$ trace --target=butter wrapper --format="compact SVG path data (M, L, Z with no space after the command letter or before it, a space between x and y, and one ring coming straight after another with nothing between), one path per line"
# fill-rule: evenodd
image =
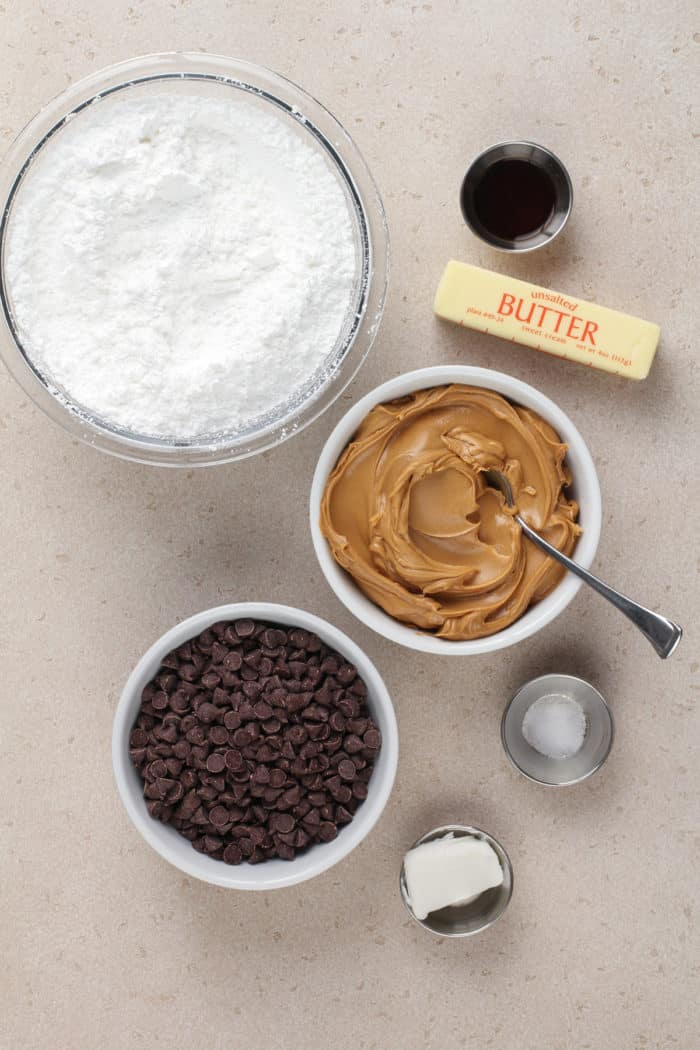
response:
M639 381L647 377L658 345L660 330L657 325L574 297L474 266L452 260L447 265L437 290L434 303L434 312L443 319L585 365Z

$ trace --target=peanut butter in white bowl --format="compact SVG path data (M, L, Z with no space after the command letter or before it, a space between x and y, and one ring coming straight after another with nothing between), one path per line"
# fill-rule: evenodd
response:
M421 651L456 654L495 651L530 635L556 616L577 592L579 583L525 539L500 493L486 485L484 471L494 467L507 473L522 517L560 550L590 565L600 532L600 497L595 468L582 438L566 415L537 390L511 377L484 369L454 366L421 370L385 383L352 408L333 433L320 458L312 488L311 525L316 552L325 575L338 596L361 619L384 636Z
M495 391L455 384L422 390L376 407L369 413L328 479L321 509L321 527L337 562L353 577L363 592L393 617L443 637L462 641L494 634L516 620L532 604L552 591L566 571L525 539L502 494L488 486L483 472L494 466L508 474L518 507L528 522L559 549L570 555L581 530L577 523L578 505L564 493L571 483L571 473L564 463L567 449L554 430L538 413L511 404Z

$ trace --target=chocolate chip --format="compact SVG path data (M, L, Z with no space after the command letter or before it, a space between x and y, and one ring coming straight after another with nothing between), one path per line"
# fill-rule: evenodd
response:
M222 772L226 766L224 755L217 752L210 755L209 756L206 761L206 767L209 772L216 774Z
M255 623L249 619L242 619L235 622L233 626L234 626L235 631L239 638L247 638L253 635L255 630Z
M305 649L309 641L309 635L306 630L298 628L293 630L289 633L289 641L298 649Z
M229 822L229 811L222 805L217 805L210 811L209 816L210 822L216 826L223 826Z
M335 676L340 684L346 686L350 684L357 677L357 671L355 667L346 663L339 668Z
M173 724L164 725L162 727L154 729L154 735L157 735L159 739L165 743L173 744L179 739L178 729Z
M233 738L232 738L234 745L238 748L244 748L249 745L253 738L248 729L240 728L233 733Z
M294 837L294 844L297 850L304 849L312 841L310 836L304 829L300 828L296 830Z
M275 761L278 753L275 747L270 746L268 743L264 743L257 748L256 757L261 763L270 763Z
M190 706L190 701L187 695L181 690L177 690L170 698L170 706L173 711L182 714L188 710Z
M214 722L218 716L219 710L213 703L205 702L200 705L197 710L197 716L200 721L206 724Z
M381 744L381 732L376 728L370 728L365 733L363 737L364 746L372 750L376 750L380 748Z
M168 707L169 703L168 697L164 691L158 691L153 696L151 703L153 708L157 711L161 711Z
M338 833L336 825L329 820L325 820L320 825L318 831L318 836L321 841L325 842L329 842L336 838Z
M306 727L300 724L294 724L289 730L287 734L287 738L292 745L296 747L300 746L305 743L308 738L308 731Z
M226 768L232 771L240 771L244 766L244 760L240 751L235 749L229 749L224 756L225 764Z
M159 777L155 782L155 786L161 799L166 799L166 798L175 785L175 781L166 777Z
M347 781L351 781L355 779L356 772L356 768L353 762L348 759L344 759L339 762L337 769L341 778Z
M291 832L294 827L295 823L294 817L290 814L282 813L274 813L270 818L269 822L272 830L282 833L287 832Z
M232 732L239 728L242 720L238 712L233 710L229 710L225 712L223 721L226 729L230 732Z
M243 856L242 852L238 846L233 843L229 843L224 850L223 855L223 859L227 864L234 865L238 865L242 862Z

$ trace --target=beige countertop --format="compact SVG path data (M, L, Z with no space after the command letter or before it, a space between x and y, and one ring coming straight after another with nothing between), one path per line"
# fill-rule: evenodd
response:
M224 2L220 0L11 0L0 6L0 145L4 146L43 103L75 79L116 60L168 48L216 51L267 64L301 83L338 115L362 149L383 194L392 237L392 279L384 322L370 359L343 400L305 433L263 457L214 470L170 472L116 461L78 444L45 418L0 367L0 475L3 487L2 775L5 837L2 852L3 1046L11 1050L162 1048L284 1050L692 1050L700 1044L698 997L698 606L697 127L691 116L699 85L700 20L693 0L559 2ZM331 426L351 401L397 372L428 364L466 362L500 368L538 386L575 419L595 458L603 491L604 527L596 566L603 577L684 623L687 637L667 665L604 601L583 592L553 626L499 656L444 660L402 650L363 629L339 604L319 573L308 534L306 504L312 468ZM378 827L348 859L311 883L278 893L244 895L192 881L159 859L132 828L115 792L110 763L110 724L124 678L140 653L178 618L223 601L257 598L298 604L333 621L364 646L386 677L398 715L402 750L396 788ZM663 342L649 379L638 385L435 322L430 299L449 256L512 272L661 323ZM396 885L402 852L423 830L448 821L475 823L495 833L509 851L515 868L515 895L505 918L480 938L449 943L432 939L407 919ZM456 195L467 162L484 145L511 136L543 141L568 163L576 191L573 221L549 251L512 261L482 247L462 226ZM539 789L514 773L502 753L498 725L504 704L523 679L548 669L578 673L595 682L613 706L618 735L608 766L587 784L558 792Z

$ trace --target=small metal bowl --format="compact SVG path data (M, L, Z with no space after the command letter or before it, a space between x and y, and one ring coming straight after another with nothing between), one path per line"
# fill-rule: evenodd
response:
M597 771L607 759L613 743L614 729L612 714L601 694L589 683L578 677L562 674L548 674L529 681L516 693L504 711L501 726L501 734L504 750L515 768L529 779L539 784L555 787L569 786L583 781ZM525 739L522 730L523 719L527 711L536 700L548 695L563 695L576 700L583 708L587 724L586 735L581 749L568 759L550 758L533 749Z
M465 905L452 905L430 913L424 920L417 918L412 909L408 894L403 863L400 875L400 889L402 900L413 920L424 929L436 935L446 937L464 937L473 935L491 926L504 912L511 898L513 890L513 874L511 862L503 846L493 837L477 827L450 824L431 830L416 841L411 849L452 832L455 838L472 837L486 841L496 853L503 871L504 879L502 885L486 891L475 900Z
M573 204L573 187L567 170L559 158L545 147L528 141L507 141L490 146L476 157L469 167L462 183L460 194L461 210L466 223L474 234L493 248L513 253L525 253L546 245L562 231L570 216ZM475 189L489 168L500 160L521 160L536 166L548 175L554 188L555 200L551 214L542 227L529 235L510 240L499 237L485 227L481 222L475 207Z

